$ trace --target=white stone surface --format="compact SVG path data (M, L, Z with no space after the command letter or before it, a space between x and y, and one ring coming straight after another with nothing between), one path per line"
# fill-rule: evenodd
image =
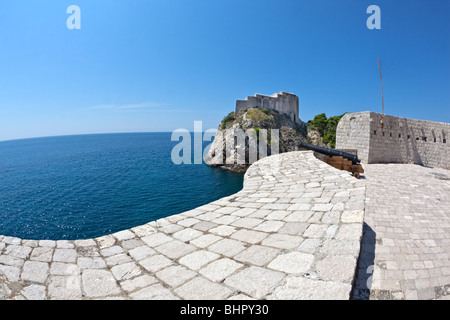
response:
M267 268L262 268L253 266L243 270L232 276L226 279L224 283L229 286L236 288L250 296L254 297L259 299L265 296L281 283L285 276L283 273L266 269Z
M184 299L193 300L207 300L205 299L214 300L220 300L225 299L231 295L232 291L228 288L214 282L208 280L201 277L196 277L186 283L175 290L176 293Z
M350 299L351 285L343 283L314 280L301 277L286 277L286 283L283 285L276 288L271 295L268 296L268 300L346 300Z
M269 264L268 267L269 268L284 272L289 274L296 273L302 273L310 271L311 266L314 261L314 255L306 253L298 252L291 252L283 255L280 255Z
M187 255L183 257L179 260L179 263L193 270L198 270L210 262L215 260L221 257L217 254L209 251L203 250L200 251L196 251Z
M233 260L227 258L223 258L213 262L208 265L198 272L211 280L215 282L220 282L232 274L237 270L243 267L244 265Z
M110 271L105 270L93 269L85 269L82 274L82 284L87 297L93 298L102 297L119 294L121 291L117 284L115 279Z
M258 245L253 245L241 252L235 256L235 260L245 263L251 264L252 265L261 266L265 265L271 261L280 253L279 249Z

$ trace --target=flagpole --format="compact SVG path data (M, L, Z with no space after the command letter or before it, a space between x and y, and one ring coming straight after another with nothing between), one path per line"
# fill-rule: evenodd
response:
M384 98L383 93L382 76L381 72L380 59L378 58L377 57L379 69L380 75L381 90L382 102L382 114L381 127L383 130L384 126Z

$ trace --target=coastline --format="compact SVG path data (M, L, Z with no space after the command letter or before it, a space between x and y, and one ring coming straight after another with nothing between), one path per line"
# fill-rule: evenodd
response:
M72 241L30 240L1 236L0 249L0 272L3 276L1 299L95 299L99 298L136 299L316 299L350 299L362 234L365 182L353 178L348 173L333 168L315 158L311 151L283 153L262 159L252 165L244 176L244 188L237 193L192 210L98 238Z

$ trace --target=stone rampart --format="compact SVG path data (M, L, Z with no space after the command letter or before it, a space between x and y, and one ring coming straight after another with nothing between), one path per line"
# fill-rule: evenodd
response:
M450 168L448 136L450 132L450 124L437 122L402 118L386 115L384 116L382 125L382 115L374 112L359 112L345 115L340 121L337 129L336 146L337 149L357 149L359 158L366 163L412 163L449 169Z
M284 92L279 92L281 93L276 93L270 96L258 94L255 94L255 96L249 96L244 100L236 100L236 107L235 111L236 115L240 110L247 108L255 108L264 109L264 108L277 110L278 112L286 114L290 116L293 121L299 122L299 101L298 96L290 93Z

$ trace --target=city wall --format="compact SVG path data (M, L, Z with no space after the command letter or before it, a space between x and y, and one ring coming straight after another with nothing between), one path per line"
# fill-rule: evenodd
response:
M336 149L356 149L361 160L366 163L412 163L429 166L450 169L448 135L450 131L450 123L444 123L395 117L367 111L347 114L340 120L337 130L336 139Z

